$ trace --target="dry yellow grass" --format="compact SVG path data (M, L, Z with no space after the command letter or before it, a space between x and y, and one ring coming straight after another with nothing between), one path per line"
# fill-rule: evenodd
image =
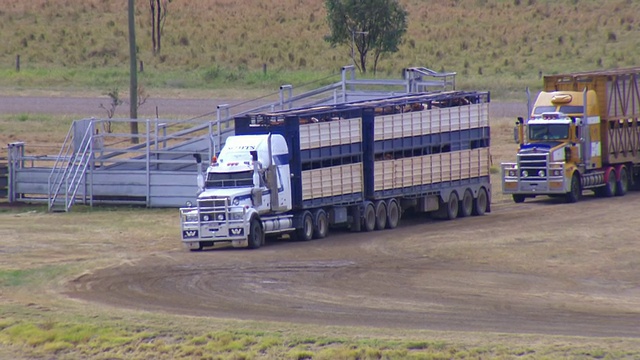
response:
M560 2L548 0L473 0L428 2L407 0L400 3L409 11L408 31L398 53L382 58L379 68L381 74L397 77L401 68L408 66L425 66L438 70L456 71L464 75L462 83L474 88L497 90L504 79L530 86L537 84L538 72L551 73L637 65L636 50L640 44L640 3L622 0L614 1L577 0ZM165 87L181 88L196 80L210 84L216 81L253 81L241 77L244 70L260 72L264 63L270 71L334 72L341 66L350 63L347 47L332 48L322 39L328 32L323 1L276 0L267 3L259 1L208 1L170 2L160 56L151 55L148 2L138 1L136 10L139 59L145 62L149 74L179 71L181 75L164 80ZM0 28L4 35L0 47L0 63L9 70L20 53L24 69L72 69L57 79L56 86L73 86L80 72L122 67L126 72L128 58L126 6L115 2L70 0L34 1L6 0L0 13ZM95 83L109 83L118 73L106 72L95 78ZM28 85L32 80L7 76L4 81L8 84Z

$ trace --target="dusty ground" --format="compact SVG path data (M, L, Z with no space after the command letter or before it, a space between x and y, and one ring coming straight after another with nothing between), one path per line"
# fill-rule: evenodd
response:
M640 252L637 245L640 229L636 211L640 193L630 193L625 198L596 199L589 196L579 203L570 205L547 199L538 199L517 205L500 194L499 176L494 174L493 212L484 216L447 221L433 221L425 217L404 218L399 229L370 233L353 233L334 231L327 239L303 243L276 240L255 251L221 248L195 253L180 249L149 254L119 266L111 267L81 276L68 284L67 295L73 298L125 308L201 316L308 323L415 329L550 334L607 337L640 337ZM499 169L499 162L513 160L512 128L514 113L494 103L492 112L503 115L492 123L492 150L494 167Z
M75 280L70 286L69 296L125 307L203 316L341 325L447 330L558 334L588 336L640 336L640 279L637 240L640 236L634 210L640 194L634 193L624 199L588 199L576 206L544 201L520 205L500 203L490 215L445 222L416 218L407 220L396 230L373 233L334 233L327 239L305 243L277 241L255 251L226 248L196 253L178 251L142 259L135 264L111 268Z

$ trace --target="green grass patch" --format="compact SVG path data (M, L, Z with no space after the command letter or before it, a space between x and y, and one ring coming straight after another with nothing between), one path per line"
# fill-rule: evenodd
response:
M51 313L45 316L35 310L22 310L18 307L0 307L8 317L0 321L0 343L26 356L39 358L136 358L179 359L195 358L214 359L375 359L411 359L544 358L571 357L577 359L593 359L631 357L638 356L638 351L611 350L605 347L588 345L552 346L535 345L524 347L515 346L511 348L500 343L476 345L470 345L431 338L427 340L404 340L377 338L364 339L327 337L320 334L299 337L285 327L275 326L270 330L256 331L241 327L230 327L205 319L162 320L162 316L145 317L135 316L124 319L106 312L102 315L67 315ZM199 332L208 326L221 329L213 332Z
M52 280L68 272L70 265L60 265L56 266L46 266L38 268L28 269L10 269L0 270L0 287L18 287L44 283Z

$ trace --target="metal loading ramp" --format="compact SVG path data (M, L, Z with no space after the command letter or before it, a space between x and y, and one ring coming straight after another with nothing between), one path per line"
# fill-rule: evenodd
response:
M96 205L101 204L119 204L152 207L178 207L196 199L196 166L193 155L198 152L205 159L210 158L221 149L227 137L234 134L233 117L255 112L284 110L316 105L327 105L374 99L417 92L455 90L455 73L440 73L421 67L404 69L402 79L356 79L354 66L345 66L334 77L337 81L295 95L293 85L282 85L278 92L260 98L233 104L221 104L212 112L187 120L159 119L103 119L91 118L74 121L58 154L27 154L25 143L15 142L8 145L8 198L10 202L47 203L50 211L69 211L74 204ZM135 136L129 133L130 122L137 122L139 131Z

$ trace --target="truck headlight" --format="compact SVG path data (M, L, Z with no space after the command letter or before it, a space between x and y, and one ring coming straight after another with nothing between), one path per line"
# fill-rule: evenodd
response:
M562 174L562 170L559 170L555 169L557 170L552 170L552 176L561 176Z
M230 220L242 220L243 218L244 213L242 212L233 212L231 213L230 214Z
M538 172L538 176L541 177L545 177L545 171L543 170L539 170Z
M515 170L509 170L508 172L508 176L513 177L515 177L517 173L517 171Z
M218 213L216 217L218 221L224 221L225 219L225 215L222 213Z
M187 214L184 216L185 220L185 222L198 222L198 217L197 213L192 213L194 214Z
M234 198L232 202L232 204L236 206L239 205L239 198Z
M522 177L526 177L528 176L528 172L525 170L523 170L521 174Z

